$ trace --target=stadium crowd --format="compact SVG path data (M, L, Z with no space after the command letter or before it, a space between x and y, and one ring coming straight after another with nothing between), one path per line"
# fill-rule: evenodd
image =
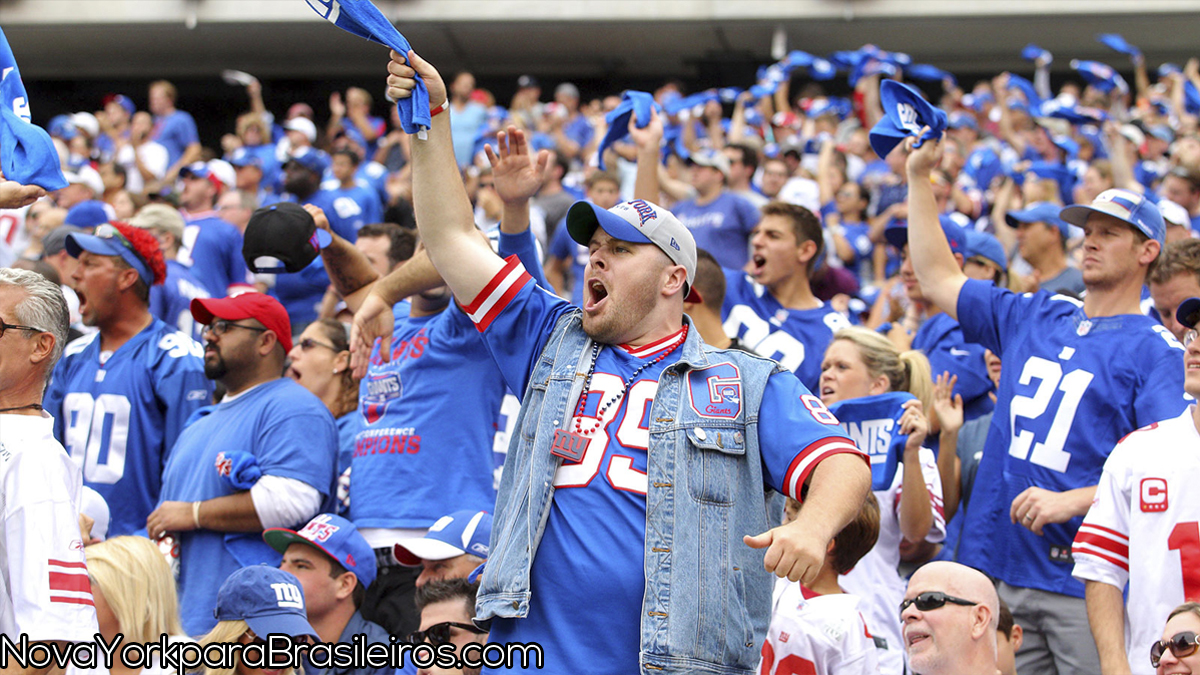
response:
M349 644L355 635L436 644L539 643L548 673L988 674L1173 673L1200 670L1200 500L1187 487L1200 471L1200 146L1200 61L1157 68L1117 35L1100 38L1132 61L1133 86L1106 64L1071 62L1076 76L1050 89L1051 54L1029 45L1032 79L1008 72L963 88L953 75L872 46L819 58L799 51L762 69L754 86L687 93L681 83L585 99L576 86L523 76L506 106L463 71L445 78L417 56L392 53L385 98L358 88L268 111L258 79L237 73L249 103L217 147L203 147L186 98L167 80L98 101L99 109L55 118L47 124L68 186L48 194L0 185L0 276L0 459L3 475L7 597L0 601L0 632L46 642L108 640L260 644L271 633ZM420 135L405 133L397 104L419 90L428 93L432 116ZM139 668L115 663L112 672L172 672L162 657ZM206 673L259 672L244 663ZM480 672L438 664L419 672ZM330 671L310 652L304 670ZM358 664L336 672L385 672Z

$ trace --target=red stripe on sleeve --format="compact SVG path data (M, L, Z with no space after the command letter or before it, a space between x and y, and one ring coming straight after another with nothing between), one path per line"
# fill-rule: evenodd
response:
M1081 526L1081 529L1088 530L1094 530L1101 535L1107 535L1118 541L1128 541L1129 535L1112 529L1091 523L1086 523Z
M510 255L506 260L506 264L485 286L470 303L464 306L463 309L467 314L473 314L488 298L513 269L520 264L519 258L515 255Z
M476 327L479 332L484 332L506 307L516 294L522 290L532 279L528 272L523 272L509 287L486 314L476 323Z
M60 596L51 596L49 601L61 603L94 606L94 603L91 598L83 598Z
M870 466L870 459L848 438L840 436L834 436L821 439L809 445L794 458L785 475L783 486L787 490L792 490L795 494L786 494L800 502L800 490L807 480L809 476L819 463L830 456L843 453L854 454L860 457Z
M1124 562L1117 558L1095 550L1084 550L1076 546L1072 546L1072 555L1088 555L1103 559L1113 565L1122 569L1127 572L1129 571L1128 563Z
M86 574L68 573L55 572L51 571L49 574L49 586L52 591L68 591L84 593L91 593L89 579Z
M87 568L85 563L79 562L60 561L60 560L49 559L48 561L50 565L62 567L81 569L86 570Z
M1105 550L1122 557L1128 557L1128 546L1112 540L1106 537L1081 530L1076 534L1075 543L1085 543Z

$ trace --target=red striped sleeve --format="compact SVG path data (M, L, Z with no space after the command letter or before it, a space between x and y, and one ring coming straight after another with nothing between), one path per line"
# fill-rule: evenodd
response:
M783 486L785 495L800 501L800 492L809 475L819 462L836 454L848 453L860 456L869 466L870 460L850 439L842 436L832 436L815 441L798 454L791 463L785 475Z
M473 301L463 307L480 332L485 331L499 314L504 310L512 299L532 278L525 270L515 254L506 258L506 263L478 294Z
M81 562L48 559L48 570L49 600L53 602L94 606L86 564Z

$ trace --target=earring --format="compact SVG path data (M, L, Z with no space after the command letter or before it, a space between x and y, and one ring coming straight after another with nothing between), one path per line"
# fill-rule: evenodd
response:
M335 368L332 372L334 373L332 374L338 374L341 372L340 370Z

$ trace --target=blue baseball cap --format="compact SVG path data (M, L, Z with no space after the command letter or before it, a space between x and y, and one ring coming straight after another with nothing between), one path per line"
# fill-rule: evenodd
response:
M1200 324L1200 298L1192 297L1181 302L1176 311L1176 320L1181 324L1191 329L1195 328L1197 324Z
M263 637L273 634L319 637L308 621L301 584L295 576L282 570L264 564L245 567L233 572L219 588L214 616L219 621L244 620L256 635Z
M978 125L973 115L967 113L963 111L953 111L948 116L948 129L956 129L967 128L978 131Z
M136 107L132 100L127 96L122 94L110 94L105 96L102 102L106 107L108 103L114 102L117 103L131 116L136 113Z
M1067 222L1082 227L1092 213L1097 213L1112 216L1130 225L1149 238L1163 245L1165 240L1165 224L1157 206L1143 195L1125 189L1113 188L1100 193L1090 205L1072 205L1061 210L1060 217Z
M229 164L236 168L240 168L246 166L258 166L261 170L262 164L261 158L242 147L235 150L231 153L228 160Z
M908 136L914 136L920 133L922 127L929 127L929 131L917 140L913 147L918 147L926 140L938 140L949 122L946 113L932 106L917 90L893 80L884 80L880 87L881 104L885 114L869 132L869 140L873 149L880 158L885 157Z
M65 247L69 255L77 259L83 250L96 255L119 257L139 273L139 277L149 286L154 284L155 278L147 262L134 250L133 246L124 235L113 225L107 223L96 227L94 234L73 233L66 236Z
M88 200L73 206L67 213L62 224L88 229L116 220L116 214L111 206L101 201L95 200Z
M319 177L324 174L329 165L329 160L328 155L324 152L307 146L296 150L289 156L285 166L294 162L315 173Z
M1011 227L1017 228L1022 223L1043 222L1059 229L1064 241L1070 238L1070 226L1061 216L1063 209L1059 205L1049 202L1037 202L1029 205L1025 210L1006 212L1005 221Z
M280 553L284 553L290 544L299 543L311 546L321 551L340 564L347 570L354 573L363 587L369 587L376 578L377 570L374 551L353 523L337 515L325 513L317 515L298 531L282 528L269 528L263 532L263 540Z
M939 216L939 222L953 253L958 253L966 256L967 247L965 229L947 216ZM885 230L885 238L887 242L900 250L908 243L908 224L890 224Z
M965 230L966 238L966 258L981 257L993 263L1001 270L1007 270L1008 266L1007 256L1003 246L997 238L989 233L972 230Z
M434 523L424 537L405 539L395 543L393 553L400 564L411 567L420 566L423 560L445 560L464 555L473 555L486 560L489 554L489 541L492 523L492 515L484 511L463 510L444 516Z

